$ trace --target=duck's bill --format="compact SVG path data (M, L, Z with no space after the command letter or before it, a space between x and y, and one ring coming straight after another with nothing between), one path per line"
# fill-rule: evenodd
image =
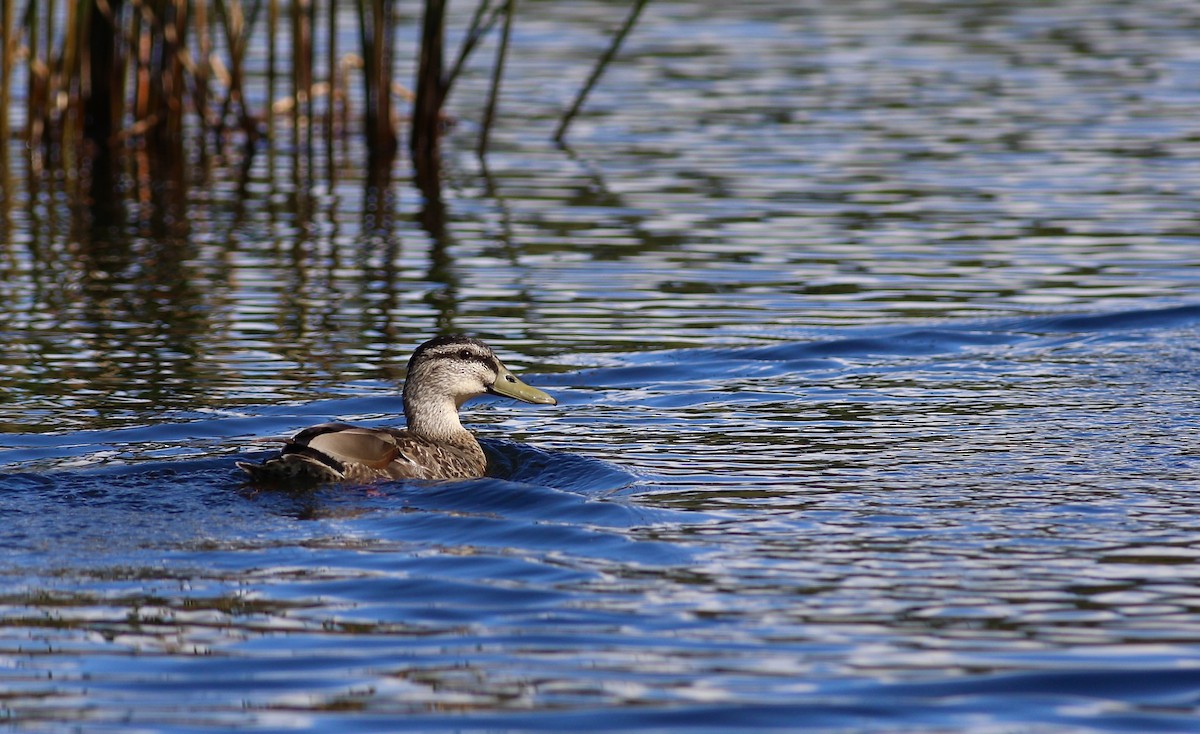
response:
M495 383L491 387L488 392L529 403L537 404L556 405L557 401L547 393L526 384L509 372L505 372L499 376Z

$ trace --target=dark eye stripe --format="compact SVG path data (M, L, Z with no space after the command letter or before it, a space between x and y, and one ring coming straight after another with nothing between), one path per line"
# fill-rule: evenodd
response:
M441 358L450 358L458 361L479 363L495 372L499 373L500 367L498 360L494 356L474 353L465 350L448 354L438 354L434 355L434 359Z

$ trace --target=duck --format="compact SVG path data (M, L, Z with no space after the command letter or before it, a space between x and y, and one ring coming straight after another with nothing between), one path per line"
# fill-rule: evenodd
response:
M465 402L488 393L531 404L556 405L557 399L517 378L482 340L463 335L448 335L431 339L418 346L409 359L402 394L407 427L402 429L362 427L346 423L325 423L307 428L289 438L264 440L284 442L279 454L260 463L237 462L253 483L307 484L336 482L367 483L380 480L413 479L445 480L484 477L488 460L474 434L463 426L458 412Z

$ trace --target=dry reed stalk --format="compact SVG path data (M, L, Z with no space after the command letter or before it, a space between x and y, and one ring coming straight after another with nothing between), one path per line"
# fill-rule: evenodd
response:
M391 101L392 77L391 63L392 59L391 44L392 0L359 0L358 5L363 65L365 104L364 117L367 147L371 155L382 164L391 160L397 147L397 136ZM428 0L427 5L440 4L444 5L444 0Z
M293 0L291 4L292 56L292 80L294 104L292 110L293 141L297 148L311 144L311 126L312 122L311 93L313 82L312 64L313 54L312 33L314 5L310 0Z
M83 125L82 136L100 148L107 148L115 144L123 116L125 59L123 51L126 45L118 28L123 0L110 0L106 3L93 3L86 27L87 44L85 49L88 72L86 76L87 89L81 96Z
M444 29L446 4L445 0L426 0L422 30L415 102L411 120L410 151L416 171L417 182L428 197L437 192L439 185L438 141L440 133L440 115L447 91L443 70Z
M262 8L262 0L256 0L247 16L241 0L216 0L215 6L224 32L226 50L229 58L227 92L218 116L219 124L223 128L226 120L232 109L236 107L239 126L252 141L258 133L255 121L248 108L244 89L244 62L250 36ZM270 52L268 72L268 83L273 89L274 79L274 30L277 20L277 15L269 18L268 36ZM268 119L267 136L273 133L273 120ZM277 12L277 0L270 0L271 12Z
M141 0L141 32L139 38L140 92L143 96L138 105L138 121L142 134L135 154L137 198L147 207L147 211L159 216L172 212L175 218L185 218L180 210L185 186L185 150L183 138L184 104L183 56L181 50L186 46L187 14L187 0Z
M0 9L0 161L6 161L10 134L9 118L11 77L14 65L15 43L13 39L13 0L4 0Z
M197 44L197 58L192 60L190 72L194 81L193 101L195 111L200 121L202 131L211 126L208 114L210 93L209 84L210 57L212 53L212 41L209 31L208 2L198 2L193 5L194 33ZM201 134L198 141L200 146L200 160L207 160L207 135Z
M624 40L636 22L648 0L635 0L634 4L624 23L614 36L607 50L597 62L585 84L581 89L568 111L561 120L553 139L561 144L569 126L581 108L584 101L618 51Z
M149 124L150 71L149 67L152 42L149 31L146 27L146 7L136 6L131 17L131 37L135 40L133 73L135 81L133 109L134 130L145 129Z
M27 144L34 155L32 163L33 172L37 173L40 168L40 149L45 130L49 82L49 67L42 54L41 31L38 24L34 6L30 2L23 22L27 29L29 69L28 68L27 121Z
M477 154L482 158L486 153L497 106L500 86L507 54L516 0L506 0L504 7L505 20L502 30L495 61L493 66L491 84L477 149Z
M43 46L45 50L43 56L45 67L45 88L46 104L40 112L45 120L44 129L48 129L53 119L52 112L57 102L56 85L57 78L56 69L57 64L53 61L52 48L54 37L54 19L57 9L55 0L47 0L47 9L44 26Z
M162 86L160 103L163 107L166 123L160 131L165 143L173 149L178 148L181 156L184 130L185 107L184 103L186 88L184 76L184 60L187 41L188 17L188 0L168 0L163 7L163 18L161 56L157 63L162 70L161 82Z
M326 157L330 178L334 174L335 168L332 164L333 154L335 123L335 106L338 96L337 63L337 2L333 0L327 0L327 24L328 28L327 45L327 80L329 87L325 133Z
M193 121L198 121L201 158L206 155L207 135L237 125L252 143L260 130L246 98L248 57L259 13L266 7L267 86L266 133L271 136L289 107L294 142L312 152L314 125L323 123L326 154L331 160L340 111L343 132L350 105L345 89L356 55L338 56L338 0L324 0L326 15L318 16L319 0L214 0L213 6L202 0L26 0L22 16L15 17L15 0L4 0L0 21L0 107L7 108L15 65L21 52L28 61L27 144L70 160L88 152L81 143L116 152L134 146L147 153L132 162L150 176L148 166L184 160L184 137ZM479 0L449 75L444 72L444 41L447 0L425 0L409 145L419 179L437 186L438 142L444 126L443 107L450 90L473 50L503 16L479 144L480 155L486 150L496 118L517 0ZM364 129L372 167L390 165L398 141L392 94L404 94L393 81L395 0L357 0L362 77L365 90ZM634 0L634 9L559 128L559 138L647 1ZM280 59L276 35L281 20L291 26L291 58ZM275 104L279 74L291 75L290 105ZM314 51L325 41L327 78L318 83ZM11 119L6 114L0 122L0 146L7 140ZM327 97L326 109L320 109L319 96Z
M75 133L82 126L78 124L81 114L80 66L83 55L81 47L81 39L86 38L85 28L91 7L91 3L69 2L66 7L67 16L66 20L65 37L55 77L57 92L56 107L59 114L60 140L75 141ZM63 146L63 152L68 154L75 146Z
M481 0L473 17L461 44L455 63L446 78L445 85L448 94L470 55L478 43L495 24L505 9L503 5L496 8L484 22L483 18L490 6L490 0Z
M276 30L278 26L280 13L279 0L269 0L268 7L267 37L268 43L267 90L267 101L275 99L277 80L276 60L277 56L277 43ZM275 141L275 119L272 104L267 104L265 113L266 121L266 135L270 141Z

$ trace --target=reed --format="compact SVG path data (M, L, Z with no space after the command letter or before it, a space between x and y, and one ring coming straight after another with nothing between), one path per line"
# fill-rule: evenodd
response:
M211 0L26 0L19 15L16 0L3 0L0 16L0 138L5 157L12 134L14 79L25 81L23 137L36 165L80 165L93 155L107 156L116 168L141 177L182 170L188 155L208 156L210 145L219 152L240 144L249 156L262 137L274 142L281 131L289 131L298 155L311 154L321 121L326 152L333 153L335 136L347 134L350 117L358 115L371 166L390 166L398 146L397 95L405 93L395 84L395 0ZM498 101L517 5L516 0L479 0L448 74L445 61L447 0L424 0L415 92L412 100L408 147L422 188L438 186L438 141L445 125L443 105L472 52L502 19L478 152L483 155L498 114ZM558 130L559 139L647 0L634 0L634 9ZM338 29L356 20L359 31L358 47L339 56ZM362 82L361 110L352 110L348 86L357 74ZM252 62L266 69L265 77L247 74ZM251 60L252 49L265 49L266 60ZM280 53L280 39L288 39L287 54ZM318 46L328 51L318 59Z
M392 46L392 21L393 13L391 0L358 0L361 34L365 104L365 131L368 147L375 154L390 160L397 148L397 137L391 103L392 83L392 64L394 53Z
M7 157L8 142L10 138L9 110L11 98L10 89L14 58L11 49L12 45L11 41L13 24L13 0L3 0L0 10L0 161Z
M516 0L506 0L504 7L504 22L494 64L489 94L485 111L477 150L480 157L485 155L488 145L491 129L494 122L503 72L507 56L512 24L516 6Z
M439 163L438 142L440 134L440 116L448 90L443 71L444 41L446 2L442 0L426 0L423 18L420 53L417 71L415 99L410 132L410 149L418 184L428 198L439 189Z
M317 90L346 106L344 71L356 66L336 58L339 3L325 0L326 82L316 85L317 0L215 0L211 3L191 0L48 0L27 3L21 17L15 17L15 0L4 0L0 20L0 101L7 113L0 115L0 131L7 140L11 132L14 70L25 64L25 142L42 151L72 149L85 142L117 152L137 147L168 156L179 154L174 148L182 139L226 138L229 132L241 132L248 141L276 133L275 110L288 109L292 135L298 140L311 138ZM357 9L365 32L362 51L369 104L364 114L369 139L379 147L394 148L394 117L391 113L392 0L360 0ZM253 110L246 71L251 43L258 32L266 36L266 101L260 110ZM290 58L280 58L277 34L290 38ZM290 87L281 99L278 78L290 78ZM329 135L334 121L331 101L326 111ZM264 26L258 22L265 9L270 20Z
M624 41L636 23L648 0L634 0L634 4L624 22L614 34L609 46L593 68L591 73L570 107L563 117L554 135L554 140L562 145L567 130L601 76L615 57Z

